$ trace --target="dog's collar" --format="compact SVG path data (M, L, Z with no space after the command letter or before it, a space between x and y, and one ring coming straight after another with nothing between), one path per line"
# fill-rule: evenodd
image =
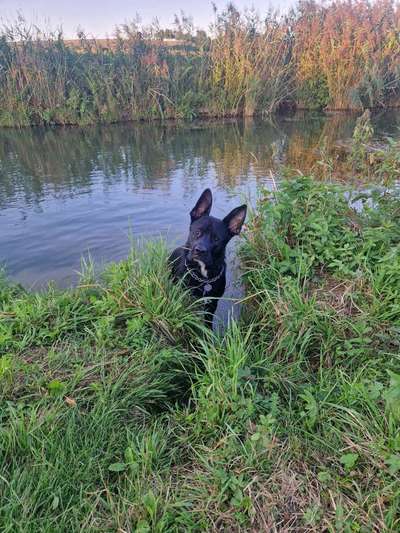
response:
M203 292L206 293L211 291L212 289L212 283L213 283L219 279L223 275L225 268L225 266L223 265L219 274L213 278L210 279L201 277L196 274L187 264L186 259L185 261L185 266L190 276L197 281L204 285L204 289Z

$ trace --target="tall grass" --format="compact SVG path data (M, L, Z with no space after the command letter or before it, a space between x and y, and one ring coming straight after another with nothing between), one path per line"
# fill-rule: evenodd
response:
M223 13L216 13L216 21L213 27L213 36L210 55L211 65L211 87L214 105L217 113L250 116L256 114L269 114L278 109L281 104L288 101L293 94L292 75L291 39L286 25L279 24L279 19L276 13L270 11L262 21L254 11L241 13L230 3Z
M273 423L275 445L291 464L297 512L287 513L289 524L297 531L307 527L312 531L331 530L349 531L353 530L394 531L400 526L398 470L400 466L398 412L400 364L399 353L399 251L400 235L398 223L400 203L398 193L380 188L359 192L334 185L320 184L305 176L283 183L279 192L263 194L251 222L241 253L247 288L248 319L253 326L252 342L265 359L247 370L251 384L257 383L267 399L274 398ZM301 521L296 521L302 505L306 505ZM384 507L380 507L382 493L387 496Z
M82 124L158 118L194 118L200 115L212 116L268 114L288 105L316 108L353 109L399 105L400 73L399 9L394 0L382 0L371 4L365 0L357 2L341 0L329 5L303 1L286 17L270 11L263 17L252 11L239 12L231 3L222 11L216 11L210 34L195 30L189 18L177 19L175 30L161 30L156 26L143 28L135 22L117 28L114 39L107 41L90 39L81 31L74 45L65 40L61 31L44 31L28 24L20 17L14 25L3 26L0 37L0 125L21 126L32 124ZM179 37L174 46L167 45L166 39L172 35Z
M200 74L203 55L201 49L190 55L187 51L171 53L155 39L152 31L141 31L135 26L125 26L118 31L115 39L109 44L89 39L82 32L79 36L79 45L70 46L63 38L61 33L44 33L38 28L29 26L21 19L16 25L4 28L0 48L1 75L0 86L0 96L2 108L1 121L3 125L52 124L83 124L99 122L112 122L137 119L183 117L191 113L193 106L190 94L195 100L201 79Z
M111 267L97 280L90 264L85 265L78 287L63 292L52 287L37 295L0 280L0 522L2 531L222 531L398 531L400 523L400 408L400 299L400 202L398 192L371 186L365 191L354 191L299 176L281 184L279 192L262 193L243 240L240 253L246 291L241 322L231 324L222 337L212 336L201 325L200 307L168 277L166 248L156 243L142 253L133 252L127 260Z
M296 35L294 52L296 65L296 86L300 105L307 107L327 107L333 109L359 109L399 104L400 48L399 30L400 26L400 11L398 3L388 0L379 0L374 2L346 0L327 4L310 1L300 2L293 15Z

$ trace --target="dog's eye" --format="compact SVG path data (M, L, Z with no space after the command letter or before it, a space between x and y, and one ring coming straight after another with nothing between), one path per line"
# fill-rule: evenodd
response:
M214 241L212 242L218 242L219 241L219 237L216 235L214 235L212 240Z
M201 232L200 230L196 230L194 233L194 236L197 238L201 236Z

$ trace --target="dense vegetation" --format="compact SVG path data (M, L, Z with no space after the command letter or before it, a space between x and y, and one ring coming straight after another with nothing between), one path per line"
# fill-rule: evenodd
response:
M76 289L62 292L52 287L37 295L3 281L0 290L0 523L3 531L240 531L399 531L400 522L400 194L375 186L358 192L299 176L282 183L278 192L262 193L240 247L246 294L240 323L232 323L223 336L212 336L202 329L198 305L167 277L165 248L159 244L110 267L98 281L87 266Z
M360 1L344 0L328 4L311 1L302 1L285 17L270 11L262 18L252 11L240 12L230 4L221 12L216 12L211 32L196 31L189 17L177 18L174 30L161 30L156 26L144 28L135 23L119 27L112 41L93 41L80 32L78 41L73 44L63 39L62 32L43 32L19 20L15 25L3 27L0 39L0 125L19 126L34 124L82 124L156 118L193 118L197 116L214 116L268 114L287 106L323 109L358 109L399 105L400 87L400 8L395 0ZM165 40L172 37L178 39L172 46Z

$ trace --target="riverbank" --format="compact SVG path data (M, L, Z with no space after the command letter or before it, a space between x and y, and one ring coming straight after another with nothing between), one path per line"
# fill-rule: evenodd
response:
M398 66L400 60L399 5L393 0L372 3L363 0L356 2L339 1L329 5L322 3L300 3L285 16L269 11L266 15L237 10L232 4L215 13L215 20L209 32L195 28L190 18L184 15L177 17L174 30L162 30L157 25L142 27L135 21L116 28L113 40L91 39L81 30L74 44L64 39L62 31L42 31L19 17L15 25L7 25L0 29L0 126L59 125L82 125L156 119L193 119L199 117L227 117L268 116L286 108L346 110L382 109L400 106L400 86Z
M217 529L255 531L291 528L296 531L349 530L396 531L399 526L400 416L399 412L400 280L400 199L394 192L371 191L360 194L302 177L285 181L277 192L263 194L242 241L240 255L246 292L241 320L228 328L223 337L208 336L202 329L198 306L168 279L165 247L153 243L144 253L133 252L127 260L110 266L99 281L88 265L77 288L63 291L52 288L38 295L2 282L0 320L0 520L6 531L59 530L211 531Z

